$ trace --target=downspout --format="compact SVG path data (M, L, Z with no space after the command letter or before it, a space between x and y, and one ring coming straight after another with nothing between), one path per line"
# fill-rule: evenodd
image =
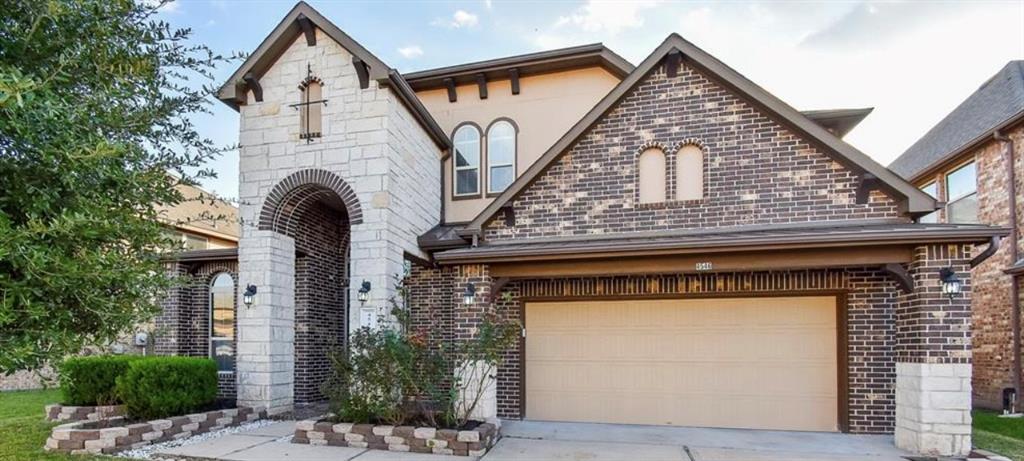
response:
M1009 250L1010 258L1010 265L1015 265L1019 258L1018 251L1017 190L1016 186L1014 156L1014 141L1000 132L995 130L993 138L1003 144L1009 187L1009 198L1010 244ZM1021 399L1021 391L1024 386L1024 380L1022 380L1021 345L1021 318L1018 281L1018 274L1011 274L1011 284L1010 288L1011 308L1012 344L1013 384L1017 401Z

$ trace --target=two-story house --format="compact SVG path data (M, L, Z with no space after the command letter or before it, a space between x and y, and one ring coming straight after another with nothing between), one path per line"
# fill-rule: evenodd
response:
M386 64L307 4L297 4L217 93L240 117L240 213L243 224L236 261L215 260L195 251L177 267L205 281L175 294L164 320L181 333L164 353L209 354L209 341L223 340L225 389L236 391L239 402L281 413L321 399L320 386L329 371L326 351L344 345L348 332L383 314L395 275L404 273L413 323L450 342L472 337L485 314L520 320L524 334L494 378L480 384L493 388L482 406L486 416L547 420L895 434L898 446L923 453L962 454L970 450L971 271L1006 228L986 225L916 222L939 208L938 201L840 139L868 110L798 111L680 36L672 34L635 66L601 45L582 46L403 74ZM256 292L250 303L208 296L220 274L230 275L238 291Z
M1021 311L1019 277L1024 268L1019 256L1022 195L1024 132L1024 61L1011 61L987 81L891 164L891 169L944 204L941 209L918 220L927 223L978 223L1010 227L1011 233L991 258L972 270L973 356L973 389L975 406L1003 410L1004 398L1019 411L1021 391ZM1011 391L1016 398L1004 395Z

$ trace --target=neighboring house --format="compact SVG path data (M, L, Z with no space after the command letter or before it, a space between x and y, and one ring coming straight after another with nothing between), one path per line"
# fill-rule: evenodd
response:
M184 200L176 206L159 208L161 222L168 224L168 233L178 240L186 251L182 256L187 259L193 250L230 249L221 251L232 264L237 257L237 246L240 233L237 207L217 198L197 187L181 185L177 188L182 194ZM55 384L56 377L52 368L48 366L37 372L18 372L6 376L0 375L0 391L12 390L35 389ZM146 346L137 345L133 332L103 348L90 346L84 353L98 353L102 348L106 352L118 354L142 354ZM174 333L181 329L176 326L172 328L158 328L157 334L164 330ZM156 343L163 347L167 341L161 340ZM210 252L204 252L204 258L211 258ZM172 303L178 303L178 299L172 297ZM227 306L234 305L232 300ZM166 316L166 310L162 317Z
M1023 203L1021 181L1024 173L1024 61L1012 61L979 88L890 165L891 169L945 204L934 213L920 218L920 222L943 223L978 223L1011 227L1011 237L1005 240L993 256L971 271L974 282L972 299L973 331L973 389L974 405L1002 410L1004 390L1015 389L1015 395L1020 397L1021 373L1019 280L1015 283L1024 266L1019 259L1019 226L1024 215L1019 208Z
M160 219L170 227L168 233L182 244L184 250L197 250L237 248L240 232L237 207L197 187L182 184L177 187L183 198L181 202L173 206L159 208Z
M987 255L976 250L1008 230L988 225L915 223L940 205L931 197L840 139L868 110L798 112L708 54L673 33L636 67L598 44L473 63L402 75L303 2L297 5L218 91L219 99L240 112L240 214L243 225L236 261L222 249L188 252L176 269L201 280L169 301L163 324L177 329L159 352L195 355L221 354L225 388L236 389L238 401L280 413L323 398L319 388L329 372L328 350L344 345L348 332L383 315L394 290L393 275L405 273L413 324L453 342L473 336L484 316L492 313L523 322L523 338L500 369L483 412L504 418L895 434L899 447L936 454L965 454L970 448L970 267ZM946 296L941 278L942 272L960 277L964 292ZM251 284L258 291L252 304L222 302ZM217 297L220 273L237 282Z

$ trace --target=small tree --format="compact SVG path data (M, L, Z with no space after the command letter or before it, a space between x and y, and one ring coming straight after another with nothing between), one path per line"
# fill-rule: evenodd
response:
M222 151L198 134L188 116L206 110L212 88L194 85L195 78L209 79L213 65L223 59L203 46L188 44L190 30L176 30L154 17L161 4L128 0L11 0L4 2L0 28L0 373L31 369L79 351L87 344L106 344L156 313L158 300L173 281L165 278L157 249L170 244L158 219L158 206L176 204L183 198L174 186L213 174L199 169L204 162Z

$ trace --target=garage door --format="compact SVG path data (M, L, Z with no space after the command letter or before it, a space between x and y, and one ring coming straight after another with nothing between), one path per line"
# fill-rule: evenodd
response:
M820 431L837 431L836 299L832 297L773 297L761 298L560 302L532 302L526 304L526 418L537 420Z

